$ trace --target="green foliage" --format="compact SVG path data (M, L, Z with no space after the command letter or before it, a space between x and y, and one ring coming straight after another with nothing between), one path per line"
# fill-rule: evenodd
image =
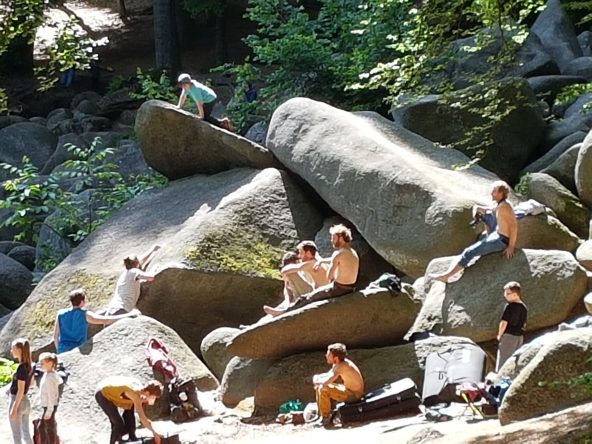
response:
M4 358L0 358L0 387L4 386L10 383L12 379L14 373L18 367L18 363L12 361Z
M568 11L574 11L583 15L578 22L577 25L581 25L588 24L592 21L592 0L573 0L571 1L562 2L563 7Z
M563 87L557 95L554 102L554 106L560 105L564 105L569 103L576 99L583 94L592 92L592 84L588 83L583 84L578 84L570 85ZM584 109L588 109L588 104L584 105Z
M168 75L165 71L158 73L152 74L148 72L146 73L142 72L141 68L137 67L136 75L139 85L140 91L130 92L130 96L132 99L147 100L155 99L162 100L172 103L176 103L177 97Z
M517 193L523 196L527 197L529 193L528 190L528 186L530 179L530 177L531 173L526 173L521 176L519 181L518 183L514 188Z
M115 75L109 82L106 89L107 93L107 94L111 94L121 89L129 84L129 79L124 76L120 75Z
M3 164L3 168L14 178L4 181L5 198L0 200L0 208L8 208L13 213L3 224L18 227L20 232L15 239L31 243L37 242L40 228L43 224L57 234L72 247L76 246L109 217L112 212L121 207L124 203L145 191L166 185L166 179L159 175L147 175L131 177L126 180L117 170L117 165L108 161L108 156L114 152L112 148L103 148L101 139L97 138L86 148L80 148L70 144L65 146L74 158L65 162L62 169L43 177L26 156L21 167ZM57 265L57 259L50 254L40 266L47 270Z
M206 235L196 246L190 247L185 251L185 257L196 268L207 271L217 271L237 273L253 276L280 279L279 264L284 251L271 245L258 234L243 230L237 237L237 233L217 233Z
M36 76L40 83L39 90L44 91L54 87L62 73L70 69L81 70L85 70L89 68L92 60L96 60L97 56L94 52L94 48L105 44L107 39L94 40L87 36L85 32L78 26L73 18L71 18L62 24L54 23L50 25L56 30L55 42L51 45L47 45L47 55L48 59L45 64L35 69Z

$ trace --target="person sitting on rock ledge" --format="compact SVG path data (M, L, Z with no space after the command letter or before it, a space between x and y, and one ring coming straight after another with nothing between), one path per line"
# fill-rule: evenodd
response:
M129 313L118 315L100 315L84 309L86 301L86 295L84 289L77 289L70 292L69 297L72 307L58 311L55 322L53 337L57 353L63 353L71 350L85 343L87 339L88 329L88 324L98 324L107 325L121 319L138 316L141 313L137 310L133 310Z
M507 200L510 188L504 181L495 181L492 186L491 197L497 204L492 208L478 206L474 207L474 214L477 218L486 214L488 210L494 210L490 217L495 216L495 221L491 221L487 224L490 231L486 236L465 249L462 253L460 260L444 273L428 276L434 279L447 283L450 278L468 266L473 260L481 256L503 251L503 255L508 259L513 258L517 236L517 222L515 214L511 205Z
M355 285L357 280L359 267L359 259L357 254L350 244L352 239L351 230L343 225L340 224L330 227L331 241L335 251L330 258L322 258L318 260L313 267L315 271L319 270L324 264L330 263L326 274L329 284L322 286L303 296L293 304L287 310L269 310L268 315L276 316L291 310L299 308L316 301L338 297L355 291Z
M278 310L285 310L297 301L302 296L309 293L313 290L329 283L327 276L327 266L323 265L315 269L315 265L317 257L317 249L316 244L312 241L302 241L297 246L298 255L290 251L284 256L281 271L282 276L285 282L284 291L284 301L278 306L274 308L267 306L262 307L266 313L272 315Z
M144 272L144 269L153 258L155 253L160 249L160 245L155 245L140 258L134 254L125 257L123 261L126 270L121 273L117 282L115 292L105 311L106 315L116 315L128 313L135 309L140 295L141 285L141 281L150 281L154 280L155 274Z
M327 427L331 425L331 414L332 408L331 401L344 402L354 402L359 400L364 394L364 379L358 367L350 360L346 358L347 350L345 345L341 343L335 343L328 346L325 357L328 364L332 365L331 370L326 373L314 375L312 379L315 388L319 419L319 424ZM339 378L342 383L335 383Z
M212 89L193 79L189 74L184 73L179 75L177 87L181 87L182 89L177 106L182 110L188 95L195 103L197 108L197 117L211 124L224 129L228 131L232 131L232 126L229 118L217 119L211 115L212 109L217 97L216 93Z

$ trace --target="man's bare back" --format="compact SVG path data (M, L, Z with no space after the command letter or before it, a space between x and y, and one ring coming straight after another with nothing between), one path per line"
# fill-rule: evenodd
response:
M318 288L325 285L329 284L329 280L327 274L328 266L325 264L323 264L319 267L315 269L314 264L315 266L316 260L310 260L312 261L307 261L301 264L302 265L301 270L306 273L312 278L313 282L313 288Z
M364 381L360 371L356 365L352 361L346 358L342 361L334 365L333 370L333 374L340 376L345 387L353 392L358 396L362 396L364 392Z
M359 258L355 250L349 246L344 246L335 251L331 259L331 263L329 268L328 277L331 280L343 285L355 285L357 279L359 267Z

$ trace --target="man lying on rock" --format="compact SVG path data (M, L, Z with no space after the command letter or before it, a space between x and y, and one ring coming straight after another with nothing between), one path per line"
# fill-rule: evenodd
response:
M182 88L181 94L179 98L178 107L182 110L188 95L195 103L197 108L197 117L211 124L232 132L232 126L229 118L217 119L211 115L212 110L217 97L216 93L212 89L201 83L191 78L189 74L184 73L178 76L178 87Z
M315 268L316 260L318 255L316 244L312 241L303 241L296 246L298 253L289 252L284 256L282 264L281 273L285 283L284 288L284 300L281 304L274 308L266 305L263 308L268 315L272 315L278 311L286 310L304 295L322 286L329 284L327 276L327 265L323 264L321 267Z
M302 297L285 310L277 310L273 309L266 312L274 317L288 311L299 308L316 301L338 297L355 291L355 286L357 279L359 267L359 259L357 254L350 244L352 239L351 230L343 225L339 224L331 227L330 230L332 244L335 250L331 258L319 258L313 267L314 272L320 270L323 264L329 264L326 276L329 283L318 288Z
M508 259L513 258L517 236L517 220L512 206L507 200L510 188L506 182L502 181L495 181L492 186L491 196L495 203L494 207L488 207L474 206L473 213L476 219L480 219L487 214L488 220L486 220L488 228L488 233L478 241L465 249L462 253L460 260L444 273L429 276L434 279L447 283L451 277L455 275L465 268L474 260L481 256L503 251L503 255ZM486 213L491 210L491 215Z
M364 381L360 371L356 365L346 357L347 352L345 344L340 343L336 343L328 346L325 357L328 364L332 365L331 370L326 373L314 375L312 380L315 388L319 419L319 425L330 426L331 422L332 401L343 402L354 402L360 399L364 393ZM336 382L341 379L341 383Z

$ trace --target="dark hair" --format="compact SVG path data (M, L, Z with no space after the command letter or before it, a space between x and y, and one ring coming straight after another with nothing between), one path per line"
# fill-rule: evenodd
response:
M521 287L520 283L515 281L511 281L504 285L504 290L509 290L512 292L517 293L520 297L521 293Z
M139 261L137 256L135 255L131 255L124 258L124 265L128 270L134 268L138 268L139 264Z
M352 237L351 230L344 225L342 224L338 224L333 226L329 229L331 235L336 235L341 236L344 240L344 241L348 243L352 241Z
M84 289L80 288L74 290L69 293L69 299L71 303L74 307L80 306L83 301L85 301L86 295Z
M328 352L330 352L333 356L337 357L340 361L344 360L347 354L347 350L345 344L341 343L335 343L328 346Z
M146 392L150 395L160 398L162 396L163 388L162 384L155 380L153 380L146 384L142 390Z
M307 240L299 243L297 246L298 249L302 249L303 251L308 252L315 256L317 252L317 248L316 244L312 241Z
M298 255L294 252L290 251L285 253L282 258L281 265L282 269L285 265L296 263L300 260L299 259Z

